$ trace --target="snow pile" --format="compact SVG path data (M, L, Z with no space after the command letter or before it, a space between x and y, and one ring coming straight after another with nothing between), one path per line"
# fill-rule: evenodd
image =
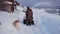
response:
M16 9L22 11L23 9L23 7L17 6Z
M16 20L18 19L16 18L11 14L6 12L0 12L0 23L1 21L0 30L0 34L17 34L18 32L15 28L12 23Z
M55 15L47 13L46 15L45 13L45 15L41 17L42 21L42 22L46 28L49 33L52 34L59 34L60 32L60 16L59 15Z
M45 11L45 9L35 9L35 10L33 9L34 12L34 15L35 17L34 17L35 18L34 20L36 21L36 24L38 24L38 27L40 27L39 31L40 30L41 34L46 34L47 33L47 34L59 34L60 33L60 26L59 25L60 25L60 16L59 15L52 14ZM42 28L42 29L41 28ZM42 31L41 31L42 30ZM42 32L43 32L43 33ZM45 33L44 33L45 32Z

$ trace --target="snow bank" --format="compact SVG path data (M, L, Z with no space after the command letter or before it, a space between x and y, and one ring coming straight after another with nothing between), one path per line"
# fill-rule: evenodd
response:
M0 23L1 21L0 30L0 34L18 34L18 32L15 28L12 23L16 20L18 19L16 18L11 14L6 12L0 12Z
M34 21L35 21L37 25L35 26L39 27L40 33L42 34L60 34L60 16L59 15L51 14L45 11L45 9L33 9L34 15ZM42 28L42 29L41 30L41 28ZM42 33L42 32L43 32L44 33Z
M58 15L51 14L46 12L41 18L42 20L42 22L46 28L46 29L49 33L50 34L60 34L60 16Z
M13 12L14 17L15 17L21 21L23 21L23 20L25 17L25 13L21 11L15 10L14 14Z
M20 11L26 11L27 9L27 7L16 6L18 7L16 9Z

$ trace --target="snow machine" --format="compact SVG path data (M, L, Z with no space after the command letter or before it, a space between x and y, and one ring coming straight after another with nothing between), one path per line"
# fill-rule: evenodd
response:
M23 22L24 24L29 25L34 25L34 21L32 20L33 21L28 21L28 23L26 19L24 19Z

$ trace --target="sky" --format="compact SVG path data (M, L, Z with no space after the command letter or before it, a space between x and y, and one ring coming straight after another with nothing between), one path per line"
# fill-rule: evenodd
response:
M23 4L23 5L32 7L33 6L37 4L37 3L44 2L52 2L53 6L55 4L56 5L60 5L60 0L17 0L18 2Z

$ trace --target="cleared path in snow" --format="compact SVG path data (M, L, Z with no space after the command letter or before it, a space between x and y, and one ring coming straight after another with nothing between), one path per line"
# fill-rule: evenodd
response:
M16 18L18 18L20 20L21 23L20 23L20 30L19 31L21 34L48 34L45 29L44 25L42 24L41 17L43 14L41 15L41 13L43 13L44 10L42 9L40 10L40 9L33 9L33 17L35 18L33 19L35 23L35 25L27 26L23 24L22 20L23 21L23 18L24 18L25 14L24 12L20 12L20 13L19 12L18 13L14 14ZM18 14L19 13L19 14Z

